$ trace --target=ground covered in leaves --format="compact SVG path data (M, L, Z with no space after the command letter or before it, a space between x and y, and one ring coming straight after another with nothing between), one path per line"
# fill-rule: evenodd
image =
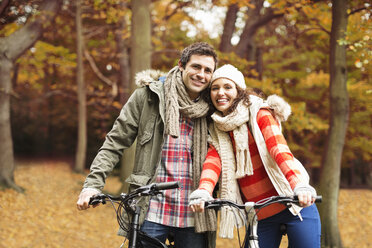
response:
M0 191L0 248L42 248L46 247L50 248L111 247L120 247L123 238L116 236L117 226L114 210L108 205L85 211L77 211L76 206L76 201L85 176L73 173L67 163L51 161L18 161L15 173L15 182L27 190L24 194L10 190ZM372 247L372 190L341 190L339 202L339 220L340 230L345 247ZM113 177L108 179L105 190L116 193L120 188L120 184L117 178ZM216 247L237 247L237 241L219 239Z

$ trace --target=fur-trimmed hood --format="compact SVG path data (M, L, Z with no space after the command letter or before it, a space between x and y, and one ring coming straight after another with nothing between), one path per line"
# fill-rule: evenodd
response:
M289 104L282 98L277 95L273 94L275 95L271 95L265 100L259 97L254 95L250 95L250 103L251 101L250 110L251 114L257 113L258 112L260 108L267 108L271 110L273 115L278 121L283 122L287 120L291 113L291 108Z
M275 95L271 95L267 98L266 102L273 111L275 116L278 120L282 122L286 121L291 114L291 108L289 104L282 98L277 95L273 94Z
M165 72L163 72L159 70L148 69L150 70L145 70L137 73L135 76L135 82L138 88L139 87L143 87L149 85L151 82L158 81L160 77L164 77L168 74Z

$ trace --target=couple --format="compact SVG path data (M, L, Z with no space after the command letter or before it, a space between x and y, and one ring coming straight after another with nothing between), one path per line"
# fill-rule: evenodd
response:
M289 106L278 97L270 97L265 101L247 90L243 75L234 66L226 65L216 70L217 64L217 56L214 49L208 43L198 42L185 48L178 63L164 78L160 72L149 71L138 74L136 80L139 87L126 103L94 160L77 203L77 209L82 210L89 208L89 198L102 190L107 175L119 161L123 150L129 147L137 139L135 162L133 172L126 180L130 185L130 191L140 186L155 182L181 181L181 189L166 191L164 195L141 202L142 208L141 230L162 241L171 233L174 237L176 248L189 247L215 247L217 220L214 210L204 210L202 200L209 200L217 182L221 176L220 196L238 201L255 201L271 195L283 194L290 195L298 193L303 209L293 206L289 209L284 209L279 206L275 206L259 215L258 235L261 247L278 247L280 242L279 224L286 223L291 244L295 247L320 247L320 225L319 216L313 203L315 191L308 183L307 174L291 153L280 130L280 120L286 119ZM222 213L221 224L231 223L230 212ZM233 226L229 225L229 230L219 234L230 238ZM211 108L215 110L211 117L213 122L208 123L207 118Z

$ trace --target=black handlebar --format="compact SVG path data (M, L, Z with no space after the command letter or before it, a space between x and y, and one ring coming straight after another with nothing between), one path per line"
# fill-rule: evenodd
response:
M285 205L291 203L298 204L299 202L297 195L293 196L282 196L278 195L280 196L274 196L263 199L253 204L253 208L255 209L259 209L275 203L280 203ZM245 204L238 204L234 202L228 200L218 199L214 199L216 200L206 201L205 204L205 208L213 208L218 209L222 206L226 205L227 206L232 206L239 209L245 209ZM316 203L320 203L322 200L322 196L317 196L316 195L315 200Z
M107 197L108 199L107 195L103 194L99 194L92 196L89 201L89 205L93 205L93 206L98 204L100 203L105 204L106 202Z
M90 198L89 205L96 205L100 203L105 204L107 199L109 199L115 201L126 201L133 198L134 197L138 196L155 195L160 193L160 191L170 189L175 189L180 187L180 183L177 181L173 182L171 182L155 183L143 186L138 188L134 191L128 194L123 194L123 193L119 196L112 196L108 194L99 194L95 195Z
M155 191L156 190L162 190L171 189L175 189L180 187L180 183L177 181L173 182L169 182L159 183L153 185Z
M91 197L89 201L89 205L96 205L100 203L105 204L107 200L112 204L115 210L116 214L117 221L121 229L129 234L129 242L128 247L137 247L137 240L145 240L157 247L162 247L166 248L166 245L160 242L160 241L149 236L139 230L139 220L141 212L141 208L138 204L138 198L144 196L153 196L161 194L163 190L179 188L181 184L178 182L166 182L162 183L154 183L147 185L139 187L127 194L123 193L117 196L112 196L108 194L98 194Z
M316 196L315 199L315 203L321 203L322 201L322 196L320 195L318 196ZM293 200L298 201L298 197L299 196L295 195L293 196Z

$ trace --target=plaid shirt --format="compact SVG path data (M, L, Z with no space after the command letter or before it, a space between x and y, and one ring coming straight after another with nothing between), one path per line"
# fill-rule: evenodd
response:
M174 227L194 227L194 215L188 205L188 197L192 190L192 151L193 129L193 122L192 120L181 115L179 120L180 128L180 135L177 139L170 136L166 136L162 151L162 156L157 175L156 182L164 182L179 181L182 186L178 189L166 190L163 195L155 196L151 198L149 208L146 219L153 222Z

